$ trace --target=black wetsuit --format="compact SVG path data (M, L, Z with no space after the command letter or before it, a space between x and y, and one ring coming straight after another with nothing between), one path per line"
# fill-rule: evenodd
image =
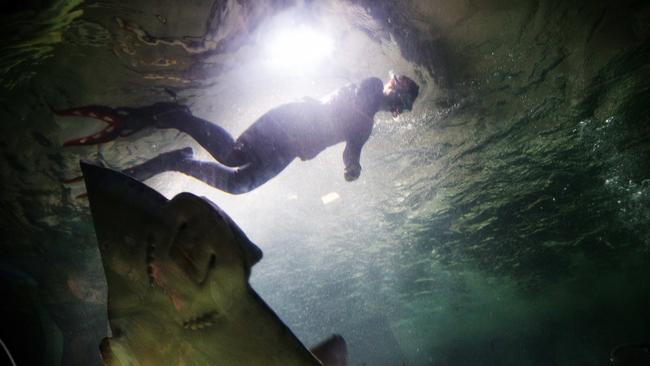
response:
M191 149L184 149L162 154L138 166L125 170L129 174L141 180L165 171L178 171L194 177L221 190L234 194L245 193L259 186L275 176L297 157L303 160L312 159L326 148L341 142L346 142L343 158L346 168L355 167L360 168L359 161L361 149L371 134L374 115L380 108L383 96L383 82L377 78L367 78L358 85L351 84L342 88L324 102L311 99L285 104L272 109L259 118L235 140L229 133L219 126L191 115L187 108L177 105L170 107L169 103L145 107L158 128L175 128L190 135L219 162L193 160Z

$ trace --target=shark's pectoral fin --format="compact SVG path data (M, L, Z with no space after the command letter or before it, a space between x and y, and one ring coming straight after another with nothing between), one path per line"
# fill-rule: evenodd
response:
M315 346L310 350L314 356L318 358L324 366L347 366L347 346L343 337L339 335L332 335L331 337Z

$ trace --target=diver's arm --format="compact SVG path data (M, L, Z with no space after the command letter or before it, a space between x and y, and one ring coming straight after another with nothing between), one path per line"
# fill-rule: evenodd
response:
M357 129L349 134L343 154L343 160L345 167L344 176L347 181L355 181L360 175L361 171L360 158L361 150L370 137L373 126L373 119L365 119L357 121Z
M360 161L360 155L363 144L353 140L347 142L343 154L343 160L345 167L344 173L344 177L346 181L353 181L357 179L360 175L361 170Z

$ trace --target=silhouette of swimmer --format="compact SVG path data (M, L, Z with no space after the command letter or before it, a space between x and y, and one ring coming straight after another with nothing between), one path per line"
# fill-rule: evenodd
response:
M395 117L404 111L410 110L419 92L419 86L409 77L393 75L385 85L380 79L374 77L363 80L359 85L351 84L340 89L324 102L310 99L284 104L270 110L260 117L236 139L218 125L192 115L188 108L180 104L165 102L139 108L113 108L102 106L89 106L60 111L58 115L81 116L97 118L107 123L107 127L97 134L66 142L65 146L96 144L112 140L119 136L126 136L146 127L153 127L162 129L173 128L188 134L212 155L217 162L195 160L190 147L161 154L139 165L127 169L123 172L141 181L166 171L177 171L196 178L218 189L233 194L246 193L258 187L277 175L297 157L304 161L312 159L326 148L341 142L347 143L343 152L344 178L348 181L356 180L361 173L360 154L372 131L375 115L379 110L389 111Z

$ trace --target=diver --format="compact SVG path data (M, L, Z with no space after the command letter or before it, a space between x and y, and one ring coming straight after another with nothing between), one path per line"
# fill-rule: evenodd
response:
M391 112L395 118L404 111L410 110L419 93L419 85L405 75L392 75L386 85L377 77L366 78L359 85L350 84L337 91L324 101L306 98L300 101L281 105L270 110L260 117L236 139L218 125L192 115L186 106L170 102L162 102L139 108L112 108L104 106L88 106L56 112L60 115L94 117L109 124L105 129L94 135L66 142L63 146L88 145L106 142L121 136L127 136L146 127L165 129L173 128L188 134L212 155L216 162L202 161L193 158L193 150L189 147L161 154L141 164L122 171L141 181L166 171L180 172L198 179L218 189L233 194L241 194L253 190L277 175L297 157L304 161L315 157L326 148L341 142L347 143L343 152L344 178L348 181L356 180L361 174L360 156L362 148L370 136L374 122L374 115L381 110Z

